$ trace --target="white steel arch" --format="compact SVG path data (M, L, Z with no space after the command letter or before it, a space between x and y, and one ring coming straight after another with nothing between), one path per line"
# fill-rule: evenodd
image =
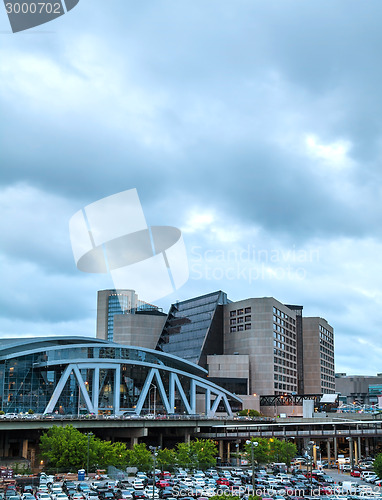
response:
M198 388L203 390L204 398L205 416L213 416L217 412L219 404L222 403L228 415L233 415L229 399L233 399L240 403L240 398L211 382L195 375L168 367L155 365L148 363L125 360L115 360L93 359L92 361L76 362L69 363L62 374L43 413L52 413L64 389L69 377L73 374L78 384L79 392L82 396L89 413L99 414L100 371L105 369L114 371L114 388L119 388L121 381L121 365L134 364L147 367L148 371L135 410L136 415L141 414L152 383L155 381L159 396L167 414L175 414L175 400L176 390L182 402L188 415L196 414L196 397ZM91 373L93 390L91 399L80 371L84 369ZM120 392L114 389L113 400L113 413L117 415L121 414L120 403ZM188 378L190 383L190 388L186 391L181 382L179 375ZM161 375L161 371L169 373L169 381L166 387Z

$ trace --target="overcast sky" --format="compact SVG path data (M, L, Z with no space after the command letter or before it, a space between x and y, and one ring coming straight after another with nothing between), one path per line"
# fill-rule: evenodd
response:
M4 8L0 8L0 85L1 239L0 335L6 337L61 335L95 335L96 290L114 287L110 276L81 273L75 266L68 231L69 218L87 204L126 189L137 188L148 224L175 226L183 230L191 276L182 288L157 302L166 312L170 303L220 289L226 291L230 299L272 296L284 303L303 304L305 315L323 317L334 327L336 342L336 371L372 375L382 371L381 223L382 81L382 0L207 0L179 1L81 0L73 10L53 22L19 34L12 34Z

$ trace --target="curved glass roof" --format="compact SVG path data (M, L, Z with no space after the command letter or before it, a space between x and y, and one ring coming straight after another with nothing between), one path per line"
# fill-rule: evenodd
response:
M15 339L0 339L0 360L10 359L37 353L46 352L52 360L60 360L64 361L75 357L79 357L79 350L82 350L82 356L88 357L98 357L114 359L135 359L138 361L143 361L152 362L171 367L203 377L208 371L193 363L173 355L150 349L143 348L138 346L131 346L119 344L97 338L70 336L66 337L31 338ZM98 353L83 355L83 348L100 348Z

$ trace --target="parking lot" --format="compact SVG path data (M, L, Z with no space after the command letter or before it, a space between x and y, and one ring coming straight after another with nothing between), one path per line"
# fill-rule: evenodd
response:
M253 479L249 468L228 468L210 469L206 471L178 469L174 472L156 470L154 474L137 471L134 475L121 474L125 477L117 481L105 476L101 478L65 479L42 474L40 478L34 478L34 485L20 482L15 485L8 483L1 494L3 500L126 500L191 499L201 500L217 495L236 495L246 500L252 492L261 497L276 500L296 500L302 498L321 497L329 499L335 498L354 500L358 498L382 498L381 488L360 478L352 477L348 474L333 468L322 471L315 471L310 475L307 471L299 470L293 474L267 469L256 470Z

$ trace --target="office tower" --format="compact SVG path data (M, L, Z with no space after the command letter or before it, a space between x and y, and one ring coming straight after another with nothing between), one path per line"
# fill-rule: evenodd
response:
M172 304L164 327L158 343L158 349L170 354L178 355L187 360L205 367L207 363L207 355L212 354L223 354L224 343L223 332L223 306L228 303L227 295L223 291L218 291L206 295L179 302Z
M303 317L303 362L304 384L304 393L308 394L331 393L335 392L334 344L333 329L325 319L317 317Z
M229 390L238 394L249 394L272 395L334 392L334 359L333 342L330 346L322 336L330 334L332 343L333 337L333 330L324 319L302 317L303 305L286 305L272 297L246 299L234 302L228 299L224 292L218 291L213 293L172 304L165 326L159 340L157 348L196 363L208 369L210 379Z
M106 291L99 292L97 337L128 345L135 345L158 350L175 355L208 369L210 380L236 394L251 395L315 394L335 392L333 329L323 318L306 318L302 316L303 305L286 305L272 297L250 298L234 302L228 299L227 294L221 290L172 304L167 315L154 306L140 302L133 290ZM120 308L121 295L127 306Z
M140 300L134 290L129 290L103 290L98 292L97 303L97 326L96 337L102 339L128 345L134 345L146 348L156 349L155 348L167 317L158 307Z

